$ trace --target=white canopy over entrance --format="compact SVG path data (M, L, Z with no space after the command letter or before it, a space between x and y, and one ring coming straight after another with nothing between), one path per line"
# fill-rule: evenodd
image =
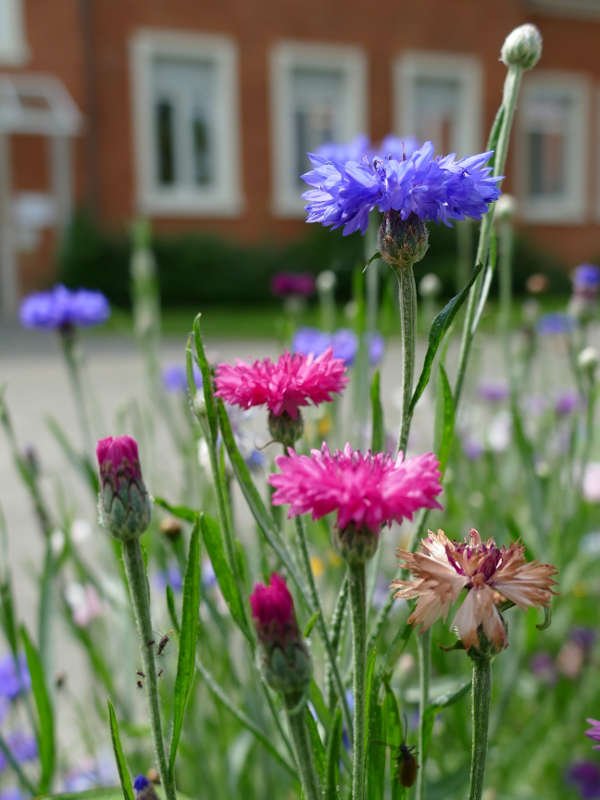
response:
M19 295L17 251L17 228L20 204L16 203L12 189L11 134L41 135L47 138L51 183L48 199L53 207L51 216L53 226L60 231L68 222L72 207L71 138L78 133L81 127L81 115L71 97L61 82L52 76L27 74L0 74L0 316L12 316L16 309Z

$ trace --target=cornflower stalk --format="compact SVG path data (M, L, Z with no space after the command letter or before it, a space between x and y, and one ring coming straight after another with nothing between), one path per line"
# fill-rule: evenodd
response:
M491 660L488 654L477 653L471 656L473 664L472 681L472 742L470 776L470 784L468 800L481 800L483 792L484 778L487 752L489 719L491 692Z
M93 449L93 438L85 401L83 385L81 378L81 354L78 346L77 333L73 327L60 331L60 337L66 364L75 402L76 410L83 438L84 446L87 453Z
M366 643L366 591L365 568L364 564L348 564L348 578L352 629L353 651L353 685L354 707L352 779L352 800L363 800L365 788L365 699Z
M319 596L311 566L306 539L305 527L301 517L297 516L295 520L303 567L310 593L312 605L317 615L317 624L325 649L328 662L329 673L340 702L345 723L348 731L352 731L352 719L347 702L343 684L337 662L337 658L325 621Z

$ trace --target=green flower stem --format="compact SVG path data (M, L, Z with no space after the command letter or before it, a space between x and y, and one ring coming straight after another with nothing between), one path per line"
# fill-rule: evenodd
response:
M366 659L366 592L365 565L348 566L348 574L353 644L353 686L354 708L354 734L352 776L352 800L363 800L365 787L365 681Z
M177 800L174 783L168 771L159 703L157 675L154 653L153 634L150 613L150 596L144 561L139 539L123 541L123 554L126 572L140 645L148 704L156 758L161 780L168 800Z
M347 576L345 575L340 588L332 616L329 634L334 656L337 659L343 630L348 597L348 583ZM334 710L336 697L336 689L333 680L330 666L328 664L326 675L326 695L328 699L328 706L331 712ZM346 729L351 731L351 726Z
M94 443L86 407L80 369L81 363L81 354L79 350L75 330L69 330L61 333L61 340L69 377L75 402L76 410L83 437L83 442L87 452L93 452L93 447Z
M398 449L405 453L407 445L412 413L410 408L413 388L416 338L417 304L417 297L414 273L412 265L398 270L400 319L401 325L402 371L402 415Z
M317 625L325 648L331 675L340 702L345 723L348 731L352 730L352 720L346 698L344 687L337 663L337 658L328 633L310 561L306 539L305 529L301 516L296 516L296 522L297 536L305 574L308 584L312 605L317 614Z
M297 699L286 698L286 714L296 754L296 758L305 800L320 800L320 789L312 757L312 752L305 720L306 707L303 701L298 706Z
M419 681L419 719L418 742L418 753L420 761L420 768L417 773L416 794L416 800L423 800L424 796L426 750L425 743L425 714L429 700L429 689L431 666L431 646L430 631L426 630L418 639Z
M512 299L512 259L514 235L512 221L504 220L500 223L499 230L500 245L499 278L500 310L501 330L505 362L510 384L512 390L515 384L514 366L511 356L511 321Z
M481 800L483 789L485 767L488 742L488 731L491 691L491 662L489 656L478 655L472 658L473 664L472 691L472 751L471 760L469 800Z
M469 294L462 336L457 377L454 393L455 406L458 406L464 383L471 345L489 288L491 273L488 265L472 286ZM497 176L503 174L509 142L523 71L520 67L510 66L504 83L502 106L503 114L495 152L493 175ZM482 220L475 263L487 263L493 222L493 205Z

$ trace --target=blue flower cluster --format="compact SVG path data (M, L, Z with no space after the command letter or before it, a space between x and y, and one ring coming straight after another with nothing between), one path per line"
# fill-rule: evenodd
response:
M377 209L381 212L397 211L403 221L414 215L423 222L433 221L450 224L451 220L479 219L487 212L489 204L498 198L500 177L493 177L488 163L491 151L458 160L455 155L435 156L432 142L426 142L419 148L414 141L387 137L377 150L370 148L366 139L362 137L346 145L327 145L309 156L313 168L301 177L311 188L304 193L308 222L318 222L333 229L343 227L344 236L359 230L363 235L367 230L370 211Z
M165 389L169 392L175 393L187 391L188 386L187 379L187 373L185 367L178 364L173 364L166 367L162 370L162 378ZM197 388L201 389L203 384L201 372L194 363L193 368L194 380Z
M588 290L597 291L600 289L600 267L594 264L588 263L583 263L576 267L573 274L573 283L576 290L584 291Z
M344 361L347 366L352 366L356 358L358 350L358 337L351 329L340 329L332 334L321 331L315 328L304 327L297 330L292 341L292 352L318 357L330 347L335 357ZM367 341L370 365L377 365L382 360L384 352L384 339L379 333L369 334Z
M68 329L79 326L90 326L99 324L107 320L110 315L110 307L107 299L101 292L82 289L72 290L60 284L48 291L35 293L28 296L23 300L20 310L20 320L24 327L46 329Z

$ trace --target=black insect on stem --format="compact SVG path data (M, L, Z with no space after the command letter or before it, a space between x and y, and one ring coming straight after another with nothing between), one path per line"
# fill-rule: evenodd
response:
M406 715L404 713L404 741L399 745L394 745L386 742L378 741L373 742L377 744L395 749L394 762L394 774L395 778L400 785L404 787L411 787L415 782L419 765L415 753L415 746L406 745L407 723Z
M164 635L160 640L159 644L158 645L157 652L158 656L162 655L163 652L169 641L169 637L168 635Z

